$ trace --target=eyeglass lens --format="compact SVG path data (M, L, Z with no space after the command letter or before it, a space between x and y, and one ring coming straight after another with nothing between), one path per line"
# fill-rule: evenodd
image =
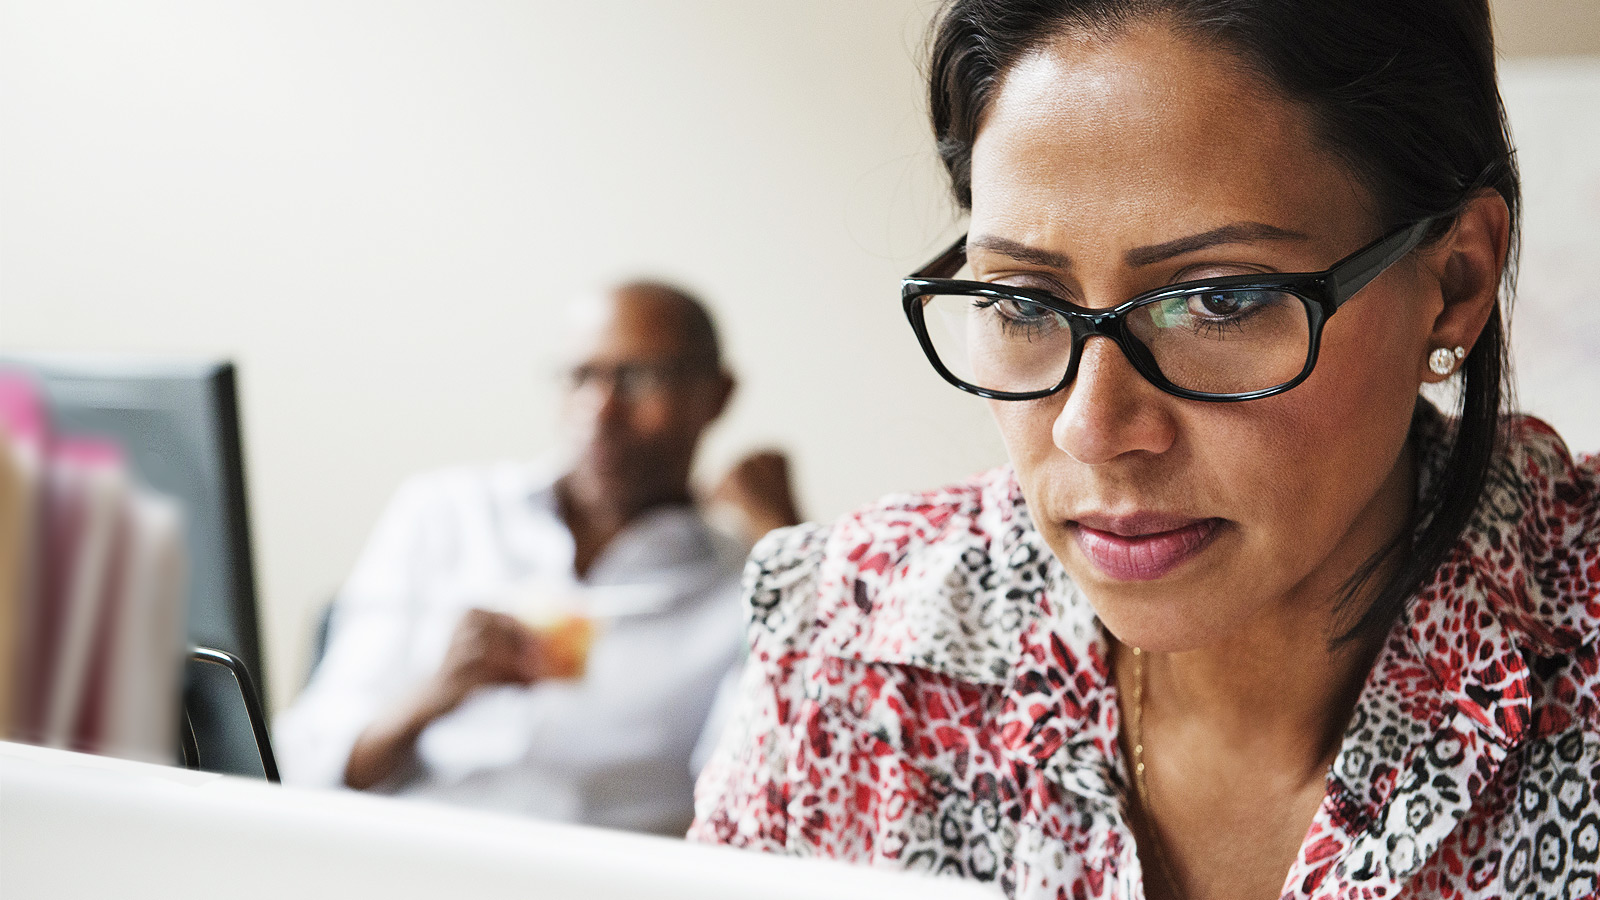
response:
M1155 300L1130 310L1125 317L1126 331L1146 349L1162 377L1176 387L1206 394L1236 394L1268 389L1290 382L1302 372L1310 353L1310 314L1306 303L1292 293L1263 289L1196 291ZM941 363L959 380L985 390L1013 393L1044 391L1057 387L1072 364L1073 340L1067 317L1040 304L1019 299L954 293L924 295L921 299L927 332Z
M591 364L580 365L570 370L567 376L570 389L575 391L602 384L608 385L620 395L629 399L637 399L657 395L666 391L675 382L676 370L669 366L633 363L626 363L612 366Z

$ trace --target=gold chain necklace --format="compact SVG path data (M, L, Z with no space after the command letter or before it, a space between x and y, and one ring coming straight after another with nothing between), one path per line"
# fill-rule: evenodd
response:
M1139 647L1130 647L1133 659L1134 675L1131 686L1132 700L1129 716L1129 736L1132 749L1133 777L1138 804L1145 824L1151 853L1161 877L1165 881L1171 895L1179 900L1183 900L1184 893L1161 846L1161 840L1154 821L1146 778L1146 766L1144 761L1143 728L1145 681L1143 652Z

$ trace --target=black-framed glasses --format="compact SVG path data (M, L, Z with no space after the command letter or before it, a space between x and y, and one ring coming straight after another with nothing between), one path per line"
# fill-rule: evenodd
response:
M994 400L1027 400L1049 396L1073 382L1085 342L1096 335L1113 340L1143 377L1165 392L1187 399L1217 402L1243 401L1280 394L1305 381L1316 363L1323 325L1346 301L1421 243L1435 219L1427 219L1392 231L1319 273L1228 276L1173 284L1147 292L1105 310L1080 307L1044 291L948 278L966 264L965 236L901 284L904 310L928 359L943 378L963 390Z

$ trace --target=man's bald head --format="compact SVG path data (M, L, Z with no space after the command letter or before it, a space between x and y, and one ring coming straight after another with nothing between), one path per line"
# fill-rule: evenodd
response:
M712 318L704 305L697 297L674 285L652 280L635 280L620 284L610 290L609 299L619 307L629 307L628 312L652 321L659 329L676 337L681 348L683 360L695 369L706 372L721 372L722 364L720 342Z

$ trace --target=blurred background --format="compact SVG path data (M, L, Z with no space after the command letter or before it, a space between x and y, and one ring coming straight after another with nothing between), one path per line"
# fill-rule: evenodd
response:
M747 448L771 443L791 452L805 513L824 520L890 491L935 485L1003 461L983 405L944 386L926 366L899 309L897 281L960 229L927 137L919 74L929 0L554 2L550 0L277 0L266 2L4 0L0 23L0 352L56 351L229 357L237 363L270 704L282 708L299 689L314 619L346 574L383 503L407 473L456 462L535 457L553 447L560 302L620 276L661 274L703 294L717 314L741 390L703 458L707 482ZM1530 195L1522 296L1514 323L1525 405L1550 418L1577 448L1600 449L1600 307L1587 283L1600 221L1600 1L1496 0L1506 88Z

